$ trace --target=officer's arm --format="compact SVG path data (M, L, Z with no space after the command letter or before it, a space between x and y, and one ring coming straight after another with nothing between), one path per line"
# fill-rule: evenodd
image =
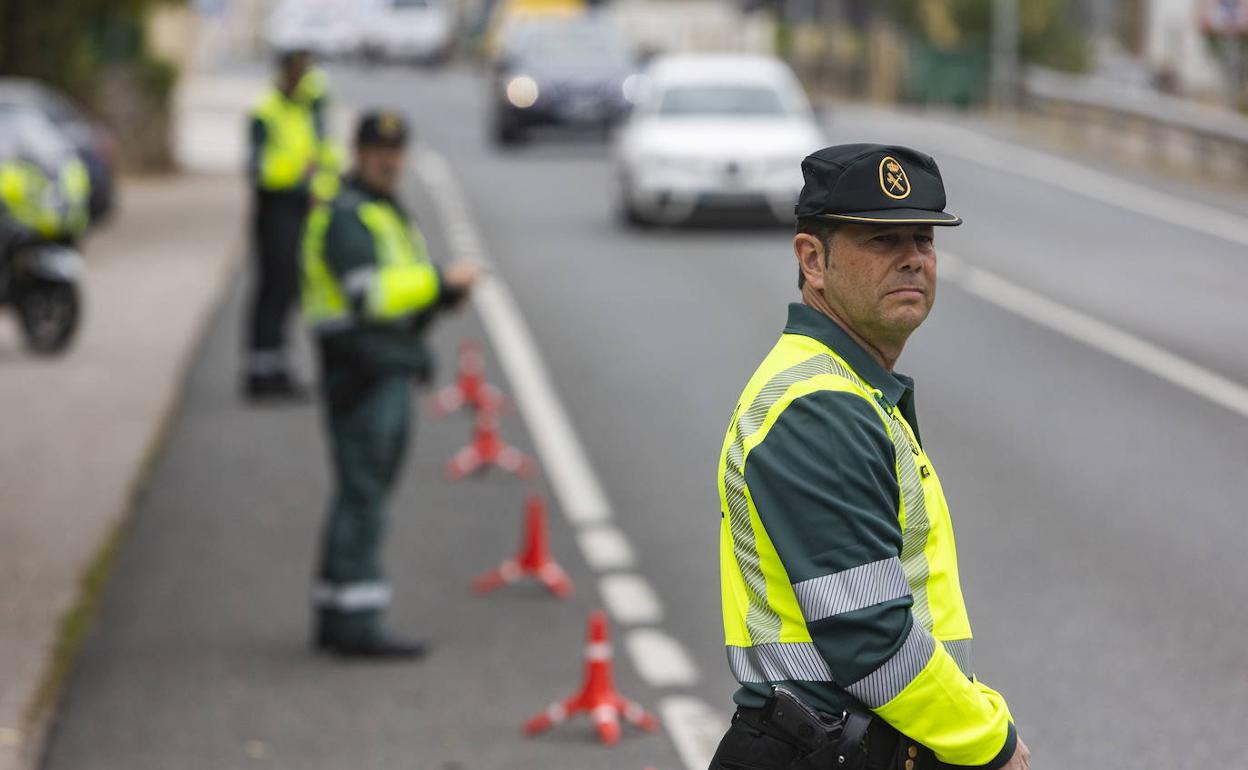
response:
M436 267L430 264L388 266L380 265L376 255L373 236L356 212L335 207L325 234L325 260L334 272L356 315L369 320L392 321L430 309L437 304L441 291L441 276Z
M747 460L744 474L755 507L786 568L811 639L832 672L836 683L904 734L934 750L939 759L950 764L999 768L1012 756L1017 738L1003 697L964 675L952 658L912 615L913 599L900 562L902 535L898 519L899 491L895 470L893 445L874 406L856 394L836 391L819 391L793 400Z
M312 102L309 107L312 114L314 126L314 130L318 140L323 141L327 140L326 111L326 99L323 97L317 97Z
M253 183L258 182L261 177L264 149L267 138L267 132L264 122L258 117L253 116L250 120L249 135L248 175Z

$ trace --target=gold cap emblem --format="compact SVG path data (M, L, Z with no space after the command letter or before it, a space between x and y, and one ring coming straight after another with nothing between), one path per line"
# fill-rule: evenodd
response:
M388 139L398 136L401 132L401 119L395 113L389 112L381 112L378 117L378 131L381 136Z
M885 156L879 166L879 179L882 191L891 198L898 200L906 199L911 193L911 185L905 171L897 160L891 156Z

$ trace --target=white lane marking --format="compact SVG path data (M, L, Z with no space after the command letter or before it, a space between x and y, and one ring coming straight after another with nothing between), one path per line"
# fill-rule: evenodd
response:
M1000 140L963 128L933 121L925 121L925 127L939 135L935 140L941 148L966 160L1036 181L1179 227L1216 237L1232 243L1248 246L1248 219L1231 211L1159 191L1088 167L1056 155Z
M663 612L661 603L647 581L638 575L630 573L608 574L599 580L599 589L609 614L616 622L628 625L653 624L661 620Z
M611 516L610 506L567 414L558 398L535 342L509 291L499 278L489 275L473 292L472 299L515 394L515 399L532 436L545 473L567 517L576 524L604 521ZM415 169L428 189L435 192L432 197L457 257L489 262L483 244L473 225L457 183L446 161L434 151L422 147L415 155Z
M654 687L673 687L694 685L698 679L697 669L682 645L666 633L654 628L632 630L627 636L625 642L634 666L645 681Z
M515 393L515 397L562 508L573 524L588 531L604 531L601 524L612 516L609 504L550 382L531 336L502 280L494 276L474 292L474 303ZM455 257L489 261L450 166L441 155L423 146L417 150L414 164L417 175L430 192ZM682 696L665 698L660 704L660 715L686 770L706 770L729 719L695 698ZM664 676L676 677L680 660L689 661L689 656L677 641L670 639L662 645L667 652L645 658L663 661ZM643 615L657 619L663 612L647 583L643 585L654 606ZM642 635L641 652L656 646L656 637ZM609 592L621 590L599 584L605 602L610 602ZM684 675L691 686L696 682L697 672L690 663L690 672ZM631 559L631 549L621 533L619 537ZM619 558L621 552L616 548L612 558ZM635 665L640 655L633 654Z
M1188 392L1224 407L1244 417L1248 417L1248 388L1147 341L1046 297L987 270L967 264L961 257L942 251L939 259L944 262L942 270L953 281L972 294L1003 309L1150 373Z
M581 551L590 567L596 571L603 572L613 570L623 570L632 568L635 560L632 548L625 536L617 529L609 525L599 525L581 528L577 533L577 538Z
M700 699L684 696L669 696L660 702L659 713L675 745L684 765L690 770L704 770L709 767L720 740L730 724L730 715L717 713Z

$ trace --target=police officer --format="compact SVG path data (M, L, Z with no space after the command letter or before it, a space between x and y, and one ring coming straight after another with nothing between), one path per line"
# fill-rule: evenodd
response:
M732 417L718 467L723 608L729 666L740 685L734 722L719 747L711 768L866 768L1029 767L1029 755L1002 696L975 678L971 653L971 629L961 593L951 519L935 469L920 440L912 380L893 369L909 335L926 319L935 297L936 263L933 227L960 225L961 219L944 211L946 198L940 173L932 158L905 147L857 144L825 148L804 159L795 248L802 302L790 305L782 336L746 386Z
M406 159L407 129L399 114L383 111L363 115L356 134L355 167L332 202L318 206L309 218L303 254L303 308L317 338L335 488L323 539L318 584L313 595L317 606L315 644L330 653L356 657L414 657L424 653L424 643L395 637L382 626L382 615L391 595L380 565L384 501L394 482L407 441L412 383L427 378L431 360L422 335L432 316L462 300L481 273L480 265L456 261L441 269L430 261L423 238L395 197Z
M286 325L298 291L298 264L301 233L314 191L329 183L325 198L332 194L332 183L323 165L333 155L324 130L326 93L323 74L311 68L308 52L288 51L280 55L277 80L253 108L250 132L250 174L254 189L254 250L256 284L248 313L244 393L254 399L301 397L304 389L293 379L286 353Z

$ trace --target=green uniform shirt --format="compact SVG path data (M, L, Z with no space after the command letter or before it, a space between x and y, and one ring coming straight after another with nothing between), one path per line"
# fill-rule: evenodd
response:
M365 373L427 375L431 360L422 332L437 310L459 298L443 288L440 272L429 260L423 239L396 198L366 188L357 178L347 177L339 194L330 202L317 207L310 217L305 237L303 277L304 313L319 334L328 367L339 366Z

